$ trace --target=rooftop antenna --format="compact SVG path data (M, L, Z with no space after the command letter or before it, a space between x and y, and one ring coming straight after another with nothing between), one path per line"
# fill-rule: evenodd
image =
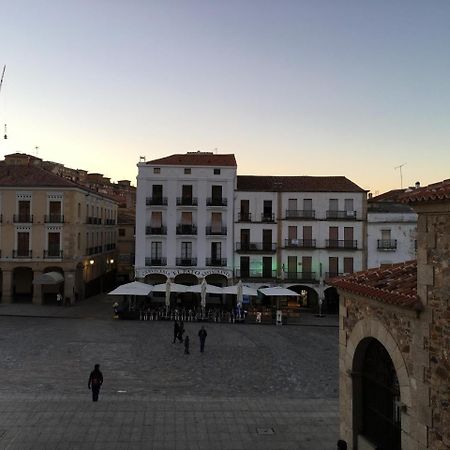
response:
M1 77L0 82L0 92L1 90L1 89L3 82L6 69L6 65L4 65L3 68Z
M35 146L35 149L36 157L38 157L38 154L39 146Z
M8 139L7 134L7 124L4 124L4 139Z
M401 187L402 190L403 188L403 182L402 171L402 167L406 165L408 163L404 163L398 166L394 167L394 170L397 170L398 169L400 173Z

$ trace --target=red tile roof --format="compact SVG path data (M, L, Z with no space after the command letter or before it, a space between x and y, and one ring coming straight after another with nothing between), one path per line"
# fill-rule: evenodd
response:
M418 311L423 310L423 305L417 295L417 266L416 261L409 261L407 262L394 264L387 267L372 269L362 272L358 272L344 277L336 278L327 281L327 283L342 290L380 301L381 302L411 309Z
M403 202L407 203L422 202L435 201L450 200L450 179L447 179L437 183L431 184L422 188L416 189L410 192L406 192L401 198Z
M351 181L343 176L255 176L239 175L237 178L237 191L258 191L281 192L358 192L362 193L367 192Z
M170 165L193 166L212 166L219 167L226 166L237 167L236 160L234 154L216 154L209 152L189 152L185 154L176 154L169 156L149 161L145 164L154 165Z
M405 193L405 189L394 189L378 195L368 199L368 202L398 202L401 196Z

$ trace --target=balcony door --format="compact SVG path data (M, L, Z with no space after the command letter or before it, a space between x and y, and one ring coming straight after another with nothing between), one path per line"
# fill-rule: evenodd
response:
M217 234L217 233L221 233L222 227L222 214L220 213L211 213L211 232Z
M250 274L250 258L247 256L241 256L240 259L240 276L243 278L248 278Z
M272 249L272 230L270 229L266 229L268 230L263 230L262 241L263 239L262 245L263 243L263 249L267 251L271 251Z
M250 246L250 229L241 229L240 233L240 237L241 249L244 250L248 250Z
M181 257L182 261L189 264L192 257L192 242L181 242Z
M263 257L263 274L262 274L264 278L272 278L272 257Z
M339 231L338 227L329 227L329 238L330 244L335 245L337 245L337 243L339 235Z
M288 235L289 245L294 246L295 246L298 244L297 235L297 226L289 226L288 229Z
M53 257L59 257L60 255L60 233L58 232L49 232L48 235L48 256Z
M192 204L193 196L193 190L192 185L183 185L182 188L182 204L186 205L190 205Z
M329 257L329 277L338 276L339 272L339 261L338 257Z
M50 201L49 204L49 211L50 221L54 222L58 222L61 220L62 212L62 206L61 201Z
M288 265L287 269L288 273L288 278L296 278L297 270L297 256L288 256Z
M241 200L240 207L240 220L244 220L245 221L249 220L249 200Z
M152 185L152 198L155 204L161 204L163 195L163 186L161 185Z
M18 205L18 209L19 221L24 222L28 222L29 220L31 209L31 204L29 200L19 200Z
M154 264L160 261L162 257L162 242L154 241L152 242L151 243L151 254L152 264Z
M271 220L272 218L272 201L270 200L264 200L263 205L263 218L266 220Z
M152 211L151 216L151 228L155 231L159 230L162 226L162 212L160 211Z
M22 257L28 257L30 252L30 233L28 232L18 232L17 235L17 256Z
M217 205L218 204L220 205L222 201L222 186L220 185L213 185L212 188L212 198L213 204Z
M353 257L344 257L344 273L353 273L354 271L354 262Z
M311 247L312 245L312 226L303 226L303 245L306 247Z
M222 249L222 243L220 242L212 242L211 245L211 258L213 262L217 262L221 260L222 256L221 247Z
M329 211L336 212L339 210L338 199L329 199Z
M309 279L311 278L312 266L312 257L310 256L303 256L302 259L302 270L303 278Z
M288 207L289 213L288 215L295 217L297 213L297 199L288 199Z
M344 243L345 247L353 248L354 247L353 243L354 239L354 228L352 227L344 227Z

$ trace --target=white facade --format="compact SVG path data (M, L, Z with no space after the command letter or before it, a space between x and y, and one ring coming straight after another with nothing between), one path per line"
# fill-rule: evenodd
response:
M383 265L396 263L416 259L416 247L417 215L412 209L405 205L395 203L383 202L369 203L367 221L368 237L367 241L368 257L368 268L376 268Z
M172 279L181 274L192 274L199 278L214 274L222 274L226 279L233 277L233 198L236 181L236 166L221 166L219 158L217 165L189 165L188 157L185 164L139 163L138 168L136 215L136 248L135 271L136 278L142 279L151 274L160 274ZM209 154L209 158L215 158Z

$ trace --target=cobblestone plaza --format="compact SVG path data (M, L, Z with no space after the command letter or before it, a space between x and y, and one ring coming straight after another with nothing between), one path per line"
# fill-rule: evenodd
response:
M199 352L198 323L185 323L185 329L191 340L191 353L185 356L182 344L172 344L173 323L160 321L119 321L111 319L110 298L98 298L72 308L44 307L32 305L1 305L0 310L0 353L2 364L0 375L0 449L242 449L334 449L338 438L338 371L337 318L304 318L294 325L281 326L213 323L205 324L208 334L204 355ZM89 373L95 363L100 363L105 380L98 403L92 403L87 384Z

